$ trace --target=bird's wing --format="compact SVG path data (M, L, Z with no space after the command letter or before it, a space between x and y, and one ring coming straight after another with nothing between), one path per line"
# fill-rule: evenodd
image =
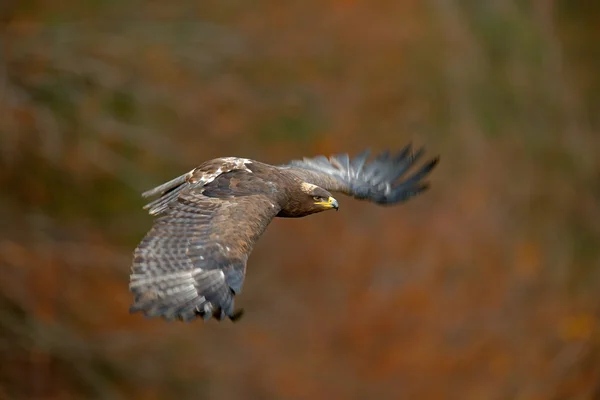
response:
M327 190L340 192L359 199L365 199L380 204L393 204L403 202L420 193L428 188L428 184L422 181L436 165L440 161L438 157L433 158L411 174L406 174L409 170L423 154L423 149L413 152L410 143L394 156L386 150L371 161L367 161L369 154L368 149L351 159L348 154L341 154L333 155L328 158L324 156L291 161L287 164L279 167L292 173L304 181L317 185Z
M135 298L130 312L140 311L150 317L161 316L167 319L193 320L198 315L208 320L212 315L219 320L227 316L235 320L234 295L240 293L244 279L247 260L254 244L281 208L269 195L253 190L252 173L235 169L214 178L208 185L200 186L196 184L199 180L187 174L170 182L146 194L162 193L162 197L154 202L154 207L158 206L160 216L135 251L130 280L130 288ZM248 181L245 186L239 183L244 179Z

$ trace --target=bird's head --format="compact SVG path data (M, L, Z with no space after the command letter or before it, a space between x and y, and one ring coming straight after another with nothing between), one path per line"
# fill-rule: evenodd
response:
M334 209L338 210L338 202L328 191L318 186L304 182L303 181L299 186L294 188L290 193L288 200L279 213L277 217L295 218L302 217L328 210Z
M305 182L301 184L302 193L304 198L303 205L308 214L315 213L332 209L338 210L339 206L337 200L326 190L318 186Z

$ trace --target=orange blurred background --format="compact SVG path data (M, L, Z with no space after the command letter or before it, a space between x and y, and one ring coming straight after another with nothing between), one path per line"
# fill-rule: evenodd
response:
M116 0L78 1L4 0L0 10L0 399L464 399L600 399L600 88L600 3L562 0L424 1L379 1L233 2ZM129 314L128 278L132 252L153 221L142 209L140 193L217 156L242 156L276 164L304 156L402 147L408 142L426 146L429 156L441 154L441 162L431 176L431 190L404 205L388 209L342 197L340 212L273 222L251 255L244 291L236 302L247 311L240 323L169 323Z

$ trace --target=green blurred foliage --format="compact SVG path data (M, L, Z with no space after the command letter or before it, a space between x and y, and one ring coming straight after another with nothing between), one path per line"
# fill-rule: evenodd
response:
M593 2L542 0L360 2L351 0L320 2L168 2L96 0L92 2L15 0L0 3L0 294L0 399L142 398L291 399L309 398L592 399L600 397L600 162L600 51L600 6ZM245 289L237 303L248 311L241 323L166 323L127 314L131 299L127 289L131 252L151 224L138 194L215 156L237 155L274 163L313 154L401 147L411 140L442 156L428 193L401 207L382 208L345 198L340 212L272 224L252 254Z

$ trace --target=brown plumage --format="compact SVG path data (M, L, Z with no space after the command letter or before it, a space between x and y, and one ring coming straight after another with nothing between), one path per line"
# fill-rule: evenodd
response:
M421 180L437 165L438 158L434 158L404 180L400 179L423 153L422 149L414 153L410 144L394 156L386 152L367 163L368 150L351 159L345 153L328 158L321 156L292 161L286 165L274 166L248 159L229 157L211 160L183 175L144 193L144 197L159 195L157 199L145 206L151 215L159 215L152 228L135 250L130 283L130 288L135 298L130 312L142 311L148 317L161 316L168 320L177 319L189 321L197 317L236 320L243 312L234 310L234 296L241 292L246 270L246 263L254 245L274 217L294 218L338 208L338 204L329 191L339 192L379 204L394 204L403 202L425 190L429 186Z

